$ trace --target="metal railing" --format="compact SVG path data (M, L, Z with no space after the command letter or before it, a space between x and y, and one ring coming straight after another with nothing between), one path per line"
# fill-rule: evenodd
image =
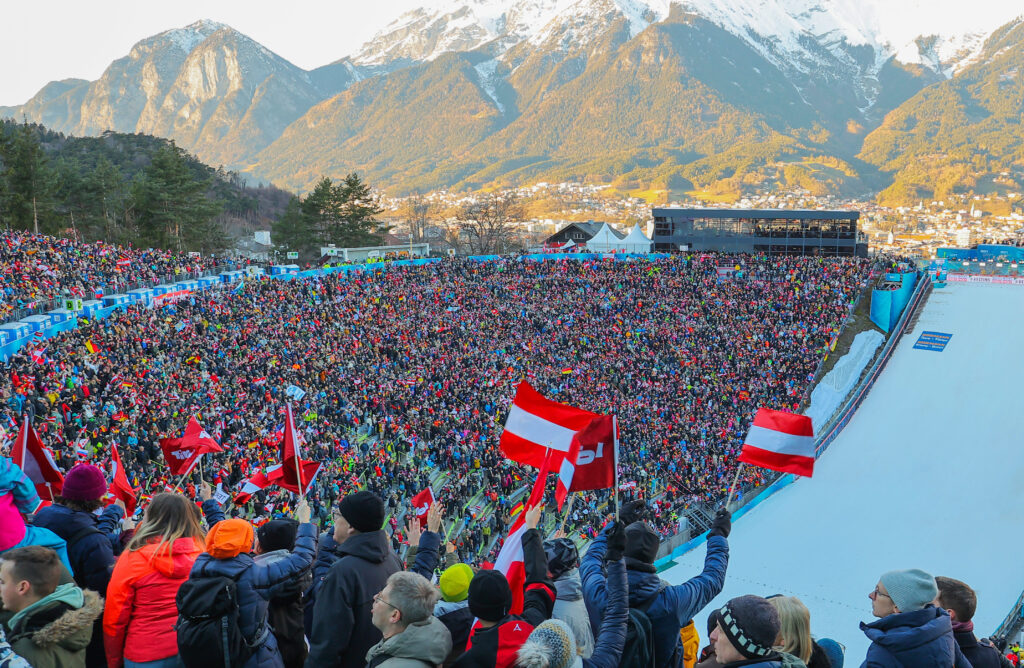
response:
M1020 596L1013 607L992 635L991 639L1010 639L1019 633L1024 626L1024 591Z

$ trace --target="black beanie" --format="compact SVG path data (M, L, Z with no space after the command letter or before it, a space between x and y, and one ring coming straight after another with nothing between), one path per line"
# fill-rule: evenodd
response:
M508 614L512 604L512 597L510 587L504 574L495 570L480 570L474 576L470 583L468 591L468 606L472 614L479 619L490 622L498 622Z
M642 521L636 521L625 528L625 538L626 546L624 555L648 564L653 564L660 544L660 539L657 533Z
M385 517L385 507L381 498L372 492L368 491L359 491L342 498L338 505L339 512L346 521L357 531L364 533L380 530L383 525Z
M777 609L766 599L752 594L730 599L719 611L721 617L719 622L723 631L734 647L745 657L749 659L765 658L771 654L781 625Z
M262 553L278 550L292 550L294 547L298 524L294 519L276 519L265 523L257 529L257 535Z

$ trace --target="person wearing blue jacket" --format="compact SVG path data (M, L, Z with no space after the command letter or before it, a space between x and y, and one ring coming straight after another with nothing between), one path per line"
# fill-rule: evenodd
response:
M615 668L619 665L626 640L628 611L628 592L623 554L625 547L625 531L622 523L617 523L607 536L607 548L604 556L607 572L606 582L607 602L592 654L589 658L578 658L580 647L572 629L564 620L550 619L537 626L517 652L516 668L604 668Z
M294 586L293 580L310 568L316 551L316 529L309 521L311 512L304 498L296 507L296 516L300 523L296 534L294 550L289 555L269 560L256 560L250 553L253 547L254 532L251 524L241 519L224 520L215 524L207 535L205 552L197 558L190 575L190 579L209 577L228 577L237 580L239 610L239 626L244 637L257 648L243 668L283 668L283 662L275 637L268 624L268 607L270 599L288 594Z
M731 529L731 515L724 508L717 513L707 539L707 554L703 571L684 583L673 586L661 581L653 564L660 541L657 533L642 521L631 522L625 529L626 543L625 554L630 608L648 606L646 612L651 622L655 657L655 668L674 668L682 662L681 629L723 589L728 560L728 545L726 539ZM582 560L580 570L582 576L584 599L590 616L592 629L599 629L608 604L608 587L602 564L607 548L608 527L598 535ZM625 521L636 516L636 509L627 505L621 514Z
M906 666L927 666L931 668L971 668L971 664L962 654L955 640L950 616L946 611L931 605L939 592L933 576L919 569L889 571L882 575L874 590L868 594L872 602L872 613L880 619L871 623L861 623L860 628L871 641L862 668L900 668Z

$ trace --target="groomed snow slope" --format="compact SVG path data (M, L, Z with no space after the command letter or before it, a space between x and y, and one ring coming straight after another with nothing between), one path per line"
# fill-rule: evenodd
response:
M932 293L913 331L899 342L892 359L849 424L818 461L813 479L798 479L736 521L730 539L730 560L724 591L696 619L704 644L708 612L730 598L747 593L797 595L810 609L813 635L833 638L847 646L846 665L860 665L869 643L857 624L873 620L868 596L885 570L915 568L963 580L976 589L980 603L974 620L979 637L993 632L1024 588L1024 567L1021 562L1020 514L1024 504L1024 400L1021 393L1024 364L1024 286L957 283ZM677 560L661 577L676 585L701 570L706 548L702 545ZM922 330L953 334L943 353L912 349Z

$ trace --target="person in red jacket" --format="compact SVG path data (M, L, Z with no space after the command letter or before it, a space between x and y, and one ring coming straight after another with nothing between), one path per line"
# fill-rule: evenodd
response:
M107 591L107 601L103 619L104 642L109 668L134 668L141 665L150 668L166 668L179 666L177 641L174 626L177 620L176 595L181 584L188 578L194 562L205 549L203 532L197 507L183 496L163 493L154 496L139 527L115 565Z

